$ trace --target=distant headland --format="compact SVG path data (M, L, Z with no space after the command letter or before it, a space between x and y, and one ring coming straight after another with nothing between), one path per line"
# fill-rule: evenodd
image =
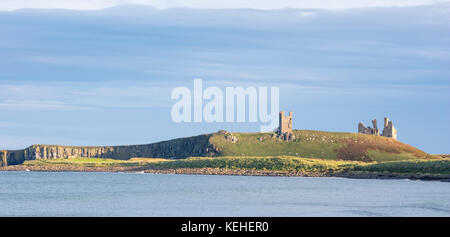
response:
M216 174L275 175L381 177L405 177L446 179L450 178L450 160L442 156L432 155L414 147L403 143L396 139L397 132L391 121L385 118L385 127L381 137L374 119L374 128L366 128L360 123L358 133L314 131L310 130L294 130L292 125L293 119L292 111L287 117L282 110L279 115L279 126L276 131L268 133L233 133L222 130L214 133L176 139L149 144L116 146L72 146L50 145L33 145L21 150L0 150L0 170L35 170L60 171L64 170L81 171L125 171L201 173Z

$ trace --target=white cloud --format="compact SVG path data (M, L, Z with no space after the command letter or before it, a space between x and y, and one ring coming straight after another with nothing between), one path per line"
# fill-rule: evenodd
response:
M93 108L87 107L68 104L60 101L44 101L40 100L36 101L23 101L11 100L7 100L3 102L0 102L0 108L3 109L28 109L49 110L90 110Z
M108 86L100 83L83 83L51 83L29 84L0 84L0 90L5 92L0 95L0 109L26 110L30 109L37 110L57 110L68 111L91 110L102 110L113 107L130 108L142 108L169 107L171 102L169 96L171 87L157 87L144 83L121 82L116 84L112 83Z
M66 0L62 1L58 0L2 0L0 3L0 10L14 10L24 8L57 8L83 10L90 10L99 9L126 4L141 4L163 9L175 7L204 8L223 9L238 8L261 9L296 8L336 9L360 8L367 7L391 7L412 6L433 4L437 3L448 2L448 0L367 0L363 1L357 0L342 0L338 1L334 0L287 0L283 1L275 0L250 0L246 1L236 0L228 0L226 1L220 0L143 0Z

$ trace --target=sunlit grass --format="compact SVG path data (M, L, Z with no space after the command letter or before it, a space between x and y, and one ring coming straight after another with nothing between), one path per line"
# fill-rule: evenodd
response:
M100 158L84 158L78 157L80 158L60 159L49 159L29 160L24 162L23 165L51 165L55 166L62 165L85 166L107 167L114 166L144 166L153 163L164 162L171 161L167 159L153 158L132 158L128 160L123 160Z
M367 172L373 173L434 174L450 174L450 159L423 160L410 160L391 162L371 162L349 161L308 158L303 158L288 156L269 156L265 157L257 156L230 156L226 157L192 157L184 159L137 158L132 158L128 160L121 160L97 158L46 159L25 161L24 165L37 166L63 166L67 165L81 167L138 167L146 169L165 169L198 168L233 169L298 172L319 173Z
M391 162L387 162L356 166L355 166L353 170L356 171L377 172L382 173L382 172L395 173L422 174L450 174L450 159L437 159L435 160L414 160Z
M364 161L368 162L375 161L379 162L421 159L431 159L440 157L430 155L416 148L393 139L380 136L375 136L363 134L338 132L330 132L306 130L296 130L292 132L295 134L296 140L288 142L278 138L275 134L269 133L232 133L237 138L237 142L232 143L222 134L218 133L211 136L210 141L220 152L220 156L258 156L262 157L275 156L287 156L307 158L319 158L333 160L339 159L352 161Z
M363 162L338 161L319 159L302 158L285 156L274 157L238 156L232 156L228 157L217 157L213 158L197 157L193 157L186 159L175 160L170 162L153 163L149 165L154 168L165 169L188 168L207 168L230 169L247 169L260 170L283 171L310 172L337 172L349 170L354 166L362 163Z

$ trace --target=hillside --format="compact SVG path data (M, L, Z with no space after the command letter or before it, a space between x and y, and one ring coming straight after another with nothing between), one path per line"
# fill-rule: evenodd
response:
M308 158L319 158L333 160L344 160L370 162L396 161L405 160L439 158L436 156L430 155L416 148L390 138L353 133L330 132L303 130L294 130L295 140L287 141L281 139L274 133L231 133L224 131L216 133L176 139L151 144L120 146L71 146L49 145L33 145L22 150L8 151L0 151L0 166L20 164L27 160L83 157L94 158L108 158L122 160L126 160L133 157L164 158L177 159L191 157L245 156L257 156L261 157L272 156L288 156Z
M295 156L307 158L319 158L336 160L371 161L391 161L432 158L438 158L423 151L393 139L385 137L354 133L331 132L304 130L294 130L294 134L296 138L294 141L285 141L280 139L272 133L233 133L232 136L238 141L234 143L229 140L229 135L217 133L210 137L210 141L219 152L220 156Z

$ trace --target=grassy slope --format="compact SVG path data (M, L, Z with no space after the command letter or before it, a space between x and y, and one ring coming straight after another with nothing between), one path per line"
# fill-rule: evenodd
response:
M226 139L223 134L214 134L209 141L221 151L221 156L293 156L309 158L319 158L336 160L371 161L393 161L419 159L433 159L439 157L431 155L411 146L389 138L384 137L353 133L330 132L303 130L297 130L293 132L297 138L295 141L289 142L281 140L269 133L233 133L233 135L238 138L238 143L232 143Z
M235 169L263 170L268 171L283 171L316 174L362 173L403 174L413 174L450 175L450 159L424 160L413 160L390 162L380 162L337 161L333 160L304 158L284 156L274 157L249 157L238 156L234 157L192 157L185 159L178 159L174 160L149 158L133 158L129 160L121 160L94 158L52 159L27 161L22 165L35 166L63 166L65 165L87 167L139 167L153 169L202 168Z

